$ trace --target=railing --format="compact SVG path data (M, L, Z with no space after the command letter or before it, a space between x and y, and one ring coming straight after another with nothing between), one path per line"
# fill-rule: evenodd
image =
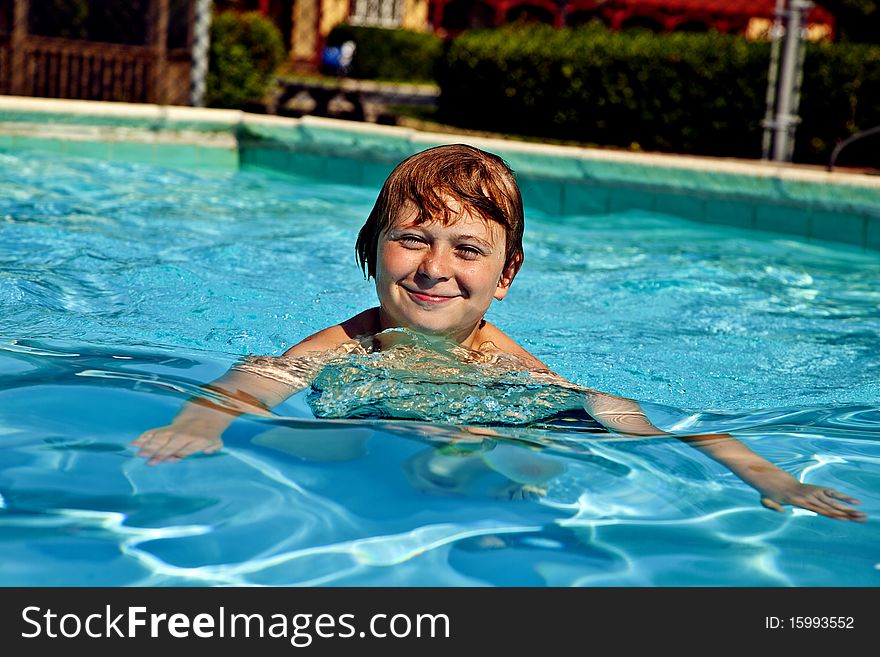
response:
M77 42L51 38L29 36L22 46L21 62L22 70L11 91L14 95L133 102L146 102L156 95L155 65L157 57L152 49L143 47Z
M0 0L0 94L91 100L177 104L189 104L192 34L194 0L145 0L104 4L102 0L56 0L52 3L33 0Z
M11 49L9 43L8 35L4 35L0 37L0 95L9 95L11 92L10 82L11 84Z
M837 160L842 150L851 144L857 141L870 136L880 135L880 125L872 128L862 131L851 136L845 140L837 144L830 157L827 167L828 172L833 171Z

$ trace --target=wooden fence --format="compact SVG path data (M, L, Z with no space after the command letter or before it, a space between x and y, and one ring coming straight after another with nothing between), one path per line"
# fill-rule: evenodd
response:
M190 54L188 48L167 50L168 0L155 0L155 10L150 12L156 22L149 31L154 35L149 45L128 45L32 35L27 32L27 14L30 3L16 0L14 25L10 31L0 34L0 94L59 98L188 105L190 90Z

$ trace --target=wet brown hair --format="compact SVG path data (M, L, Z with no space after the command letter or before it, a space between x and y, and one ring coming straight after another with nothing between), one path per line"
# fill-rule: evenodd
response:
M397 165L386 180L368 218L359 233L355 248L358 261L367 278L375 277L378 241L381 233L389 228L408 202L414 204L418 210L416 225L431 221L441 221L445 226L457 217L447 205L450 198L460 203L463 208L483 218L501 225L506 234L505 271L515 261L518 268L522 261L522 240L524 223L522 199L512 169L498 156L464 144L456 144L434 147L411 156Z

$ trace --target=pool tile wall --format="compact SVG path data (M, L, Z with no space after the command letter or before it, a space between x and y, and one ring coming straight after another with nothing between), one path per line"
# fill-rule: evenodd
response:
M187 168L201 168L234 170L239 167L239 162L237 142L232 135L216 136L207 141L202 133L186 134L181 132L165 133L146 132L129 129L114 129L77 131L67 134L56 128L49 130L41 123L8 123L0 121L0 149L17 150L33 150L77 156L157 164Z
M224 110L0 97L0 149L31 149L93 157L222 170L256 167L317 179L379 188L399 160L431 146L463 141L502 155L516 171L527 208L550 214L590 216L632 210L648 210L692 220L847 244L880 251L880 177L836 172L772 163L621 152L429 133L409 129L307 117L291 119Z
M427 147L463 140L501 155L517 172L526 206L549 214L595 215L632 210L649 210L693 220L848 244L864 248L877 248L877 227L880 223L880 178L765 163L621 153L477 138L458 138L403 129L345 123L312 117L300 119L297 127L279 128L262 116L263 125L247 125L239 140L242 166L261 166L324 179L378 187L398 161Z
M37 150L45 152L191 168L201 168L234 170L239 167L238 144L235 133L241 119L241 112L218 110L202 111L191 108L165 107L135 104L8 97L0 96L0 148L14 150Z

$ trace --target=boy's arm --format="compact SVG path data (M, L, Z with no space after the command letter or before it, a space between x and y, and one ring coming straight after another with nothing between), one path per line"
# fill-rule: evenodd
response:
M761 503L766 507L783 513L783 504L799 506L833 518L863 521L867 515L843 503L859 504L859 501L831 489L802 483L751 450L729 434L701 434L689 436L674 436L678 439L702 451L708 456L720 463L761 494ZM583 392L585 410L608 429L622 434L634 436L649 436L670 435L652 424L636 401L630 399L606 394L572 383L555 373L498 329L487 322L489 339L501 350L516 355L528 364L536 377L549 383Z
M254 373L241 371L235 368L210 384L202 386L206 396L192 398L186 403L170 425L148 430L131 443L139 449L138 456L148 458L148 465L155 465L164 461L176 461L197 452L212 453L222 448L221 436L235 418L244 413L266 414L270 408L294 393L298 390Z
M166 461L175 461L198 452L213 453L222 449L221 435L240 414L268 414L270 409L309 385L321 362L316 356L330 353L349 338L340 325L326 329L307 338L290 349L280 358L265 357L252 359L243 365L236 365L220 378L201 387L206 393L188 401L169 425L146 431L131 444L139 449L138 456L148 458L148 464L153 465Z
M701 434L674 437L700 450L726 467L743 481L757 490L761 495L761 503L766 507L783 513L783 505L789 504L808 509L829 517L845 520L864 521L867 515L843 503L858 504L856 500L830 488L804 484L760 456L728 434ZM637 436L673 435L656 428L649 420L637 402L584 388L585 396L585 410L607 428L619 433Z

